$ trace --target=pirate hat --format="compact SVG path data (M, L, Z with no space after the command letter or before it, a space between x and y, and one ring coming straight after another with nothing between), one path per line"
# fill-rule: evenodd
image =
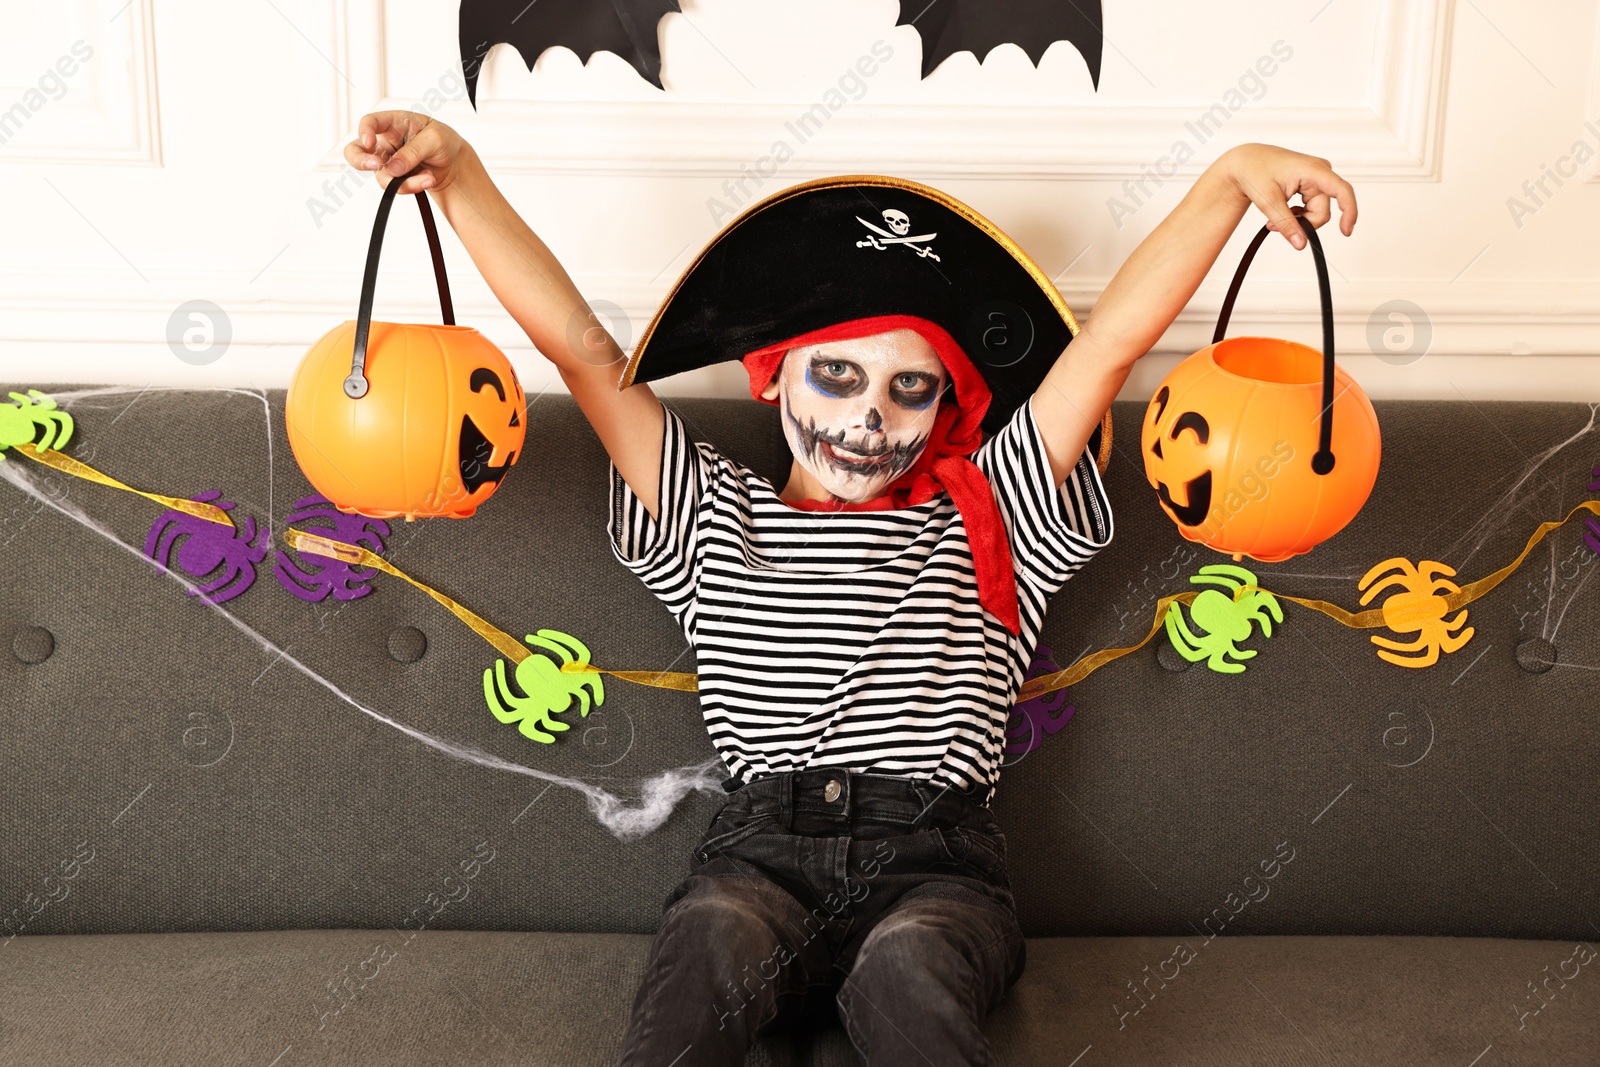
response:
M1038 386L1080 325L1047 276L1007 235L967 205L935 188L907 179L878 175L845 175L805 181L761 200L727 224L686 268L642 334L619 383L620 388L727 361L842 322L878 316L907 315L929 320L950 334L980 373L992 396L980 428L987 436L999 430ZM1111 418L1109 409L1087 443L1103 473L1110 458Z

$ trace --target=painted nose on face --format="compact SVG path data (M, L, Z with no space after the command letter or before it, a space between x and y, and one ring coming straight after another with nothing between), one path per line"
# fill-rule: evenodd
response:
M882 425L882 415L876 407L872 407L867 411L864 421L865 429L869 431L876 431L880 429Z

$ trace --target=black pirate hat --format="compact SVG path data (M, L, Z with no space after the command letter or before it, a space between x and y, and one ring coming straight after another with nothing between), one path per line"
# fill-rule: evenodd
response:
M762 199L726 225L684 271L642 334L619 384L621 388L726 361L841 322L883 315L913 315L937 324L953 337L986 382L992 397L981 427L985 435L998 431L1039 385L1080 325L1047 276L1006 234L964 203L934 188L906 179L877 175L846 175L806 181ZM1110 410L1088 440L1104 472L1111 452Z

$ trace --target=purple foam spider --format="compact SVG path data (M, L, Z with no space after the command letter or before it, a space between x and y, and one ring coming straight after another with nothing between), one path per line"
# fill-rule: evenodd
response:
M245 592L255 581L255 565L264 560L269 547L264 538L270 534L264 528L259 539L254 517L234 518L235 530L174 510L167 510L152 525L143 550L162 572L173 570L196 581L211 579L186 591L190 596L199 595L214 603L222 603ZM210 503L225 511L231 511L236 505L220 500L221 491L209 491L190 498L197 502Z
M1058 733L1074 714L1075 708L1069 704L1064 710L1059 710L1068 695L1064 688L1015 705L1008 721L1007 736L1008 742L1004 749L1006 755L1023 756L1039 747L1045 736ZM1036 651L1026 677L1031 678L1061 670L1052 661L1052 653L1049 647L1041 644Z
M337 600L347 601L361 598L372 591L371 579L377 574L375 568L354 566L341 560L305 554L299 563L285 551L277 550L274 571L283 588L306 602L321 602L330 594ZM311 495L295 502L295 510L285 519L285 527L304 522L310 524L309 532L315 532L332 540L360 546L380 555L385 551L384 539L390 535L390 526L382 520L341 512L325 496Z

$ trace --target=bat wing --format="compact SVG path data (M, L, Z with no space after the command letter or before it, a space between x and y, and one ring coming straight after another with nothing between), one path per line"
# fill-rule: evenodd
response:
M668 13L682 11L677 0L461 0L459 11L459 47L470 101L476 106L476 89L482 61L494 44L508 43L515 47L531 71L539 56L549 47L568 46L586 64L596 51L610 51L629 62L645 79L658 88L664 88L660 79L661 58L657 30L660 19Z
M1036 66L1049 46L1060 39L1071 42L1083 56L1097 90L1104 43L1101 0L900 0L901 13L896 25L914 24L923 42L922 77L926 77L948 57L960 51L972 51L980 63L994 47L1007 42L1021 46Z

